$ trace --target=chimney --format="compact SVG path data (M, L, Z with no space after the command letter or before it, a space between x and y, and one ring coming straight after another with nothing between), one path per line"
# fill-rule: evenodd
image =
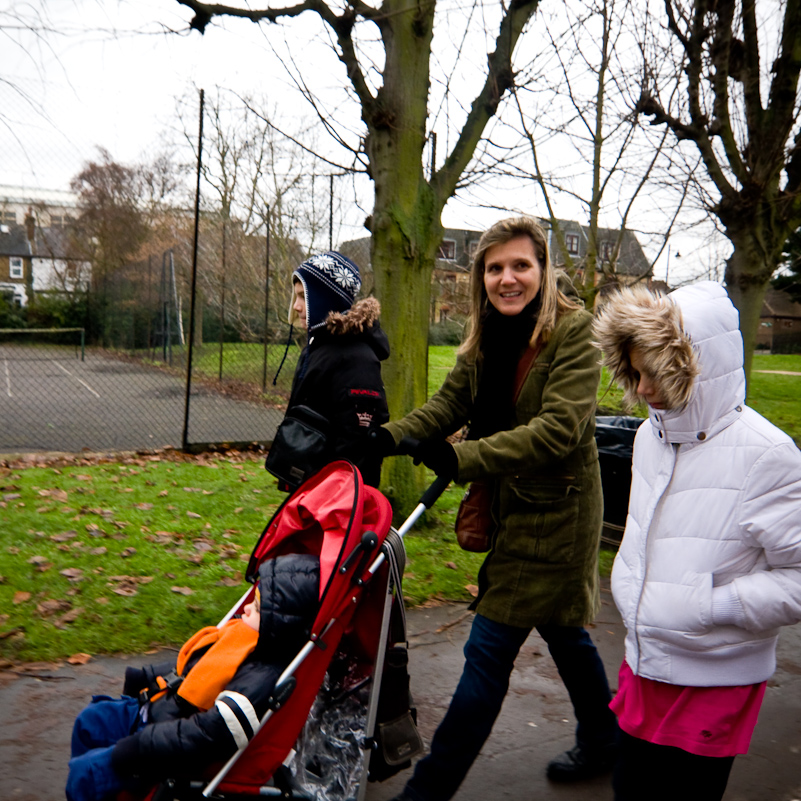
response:
M32 252L35 239L35 219L31 207L29 207L25 218L25 223L27 238L31 246Z

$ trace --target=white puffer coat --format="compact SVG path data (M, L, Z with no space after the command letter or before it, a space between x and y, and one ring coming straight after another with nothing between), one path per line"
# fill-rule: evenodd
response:
M738 314L721 285L706 282L677 290L669 296L682 310L684 328L698 354L700 369L689 404L678 413L649 409L649 419L639 428L634 445L632 492L624 537L613 568L612 583L613 595L627 629L625 659L635 674L658 681L687 686L723 686L749 684L767 679L774 671L778 627L801 621L801 452L789 437L743 403L745 392L742 339L738 329Z

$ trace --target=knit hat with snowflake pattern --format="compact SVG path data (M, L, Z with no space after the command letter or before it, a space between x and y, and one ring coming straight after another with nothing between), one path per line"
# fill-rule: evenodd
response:
M324 326L330 312L344 312L350 309L361 286L361 281L358 266L349 259L336 251L330 251L320 255L315 255L303 262L294 272L291 279L300 281L304 287L307 329L310 335L316 330Z

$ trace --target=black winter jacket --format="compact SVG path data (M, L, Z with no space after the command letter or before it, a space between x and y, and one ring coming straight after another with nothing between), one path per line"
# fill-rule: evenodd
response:
M261 600L258 644L208 711L200 711L176 694L177 688L149 705L146 725L134 734L118 741L112 752L112 767L122 777L139 776L151 780L179 775L198 775L207 764L228 759L238 748L252 738L254 725L267 711L267 704L278 677L306 642L318 607L319 579L319 558L304 554L289 554L264 562L259 568ZM176 667L173 662L145 667L142 671L143 682L138 689L126 680L126 693L130 695L151 684L156 675L166 675ZM187 673L191 671L206 649L192 655Z
M372 486L379 486L381 460L369 446L368 433L389 420L386 397L381 376L381 362L389 356L389 342L378 321L381 306L373 297L356 302L347 313L329 315L326 328L313 334L298 361L287 411L298 405L305 405L327 418L329 425L330 460L348 459L358 467L365 482Z

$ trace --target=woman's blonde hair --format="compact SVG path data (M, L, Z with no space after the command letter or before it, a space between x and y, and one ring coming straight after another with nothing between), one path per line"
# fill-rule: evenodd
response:
M689 337L683 329L681 309L668 298L654 293L642 285L622 288L605 300L593 324L595 343L603 353L602 362L612 374L612 379L624 390L623 405L630 408L643 400L636 392L639 382L630 360L631 349L636 348L648 366L649 373L657 383L667 410L683 409L690 400L695 378L699 373L698 359Z
M479 354L482 330L482 322L489 303L484 285L485 257L488 250L495 245L504 244L517 237L526 236L531 240L541 269L540 306L537 321L530 341L532 345L538 341L547 342L558 321L566 312L581 308L581 303L565 295L557 286L556 274L550 263L547 236L545 231L535 218L528 216L505 218L495 223L481 235L473 260L470 279L470 312L467 325L468 333L458 352L476 360Z

